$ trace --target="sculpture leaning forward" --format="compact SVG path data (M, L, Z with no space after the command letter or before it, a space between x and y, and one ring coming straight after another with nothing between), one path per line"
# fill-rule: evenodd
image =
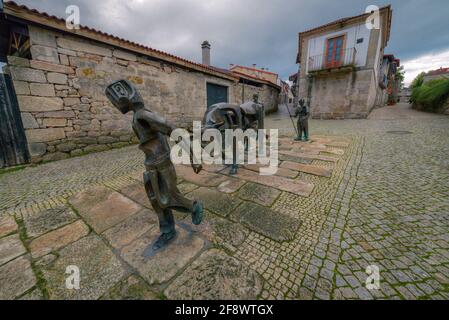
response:
M119 80L109 85L106 89L105 94L114 106L123 114L133 111L132 127L139 140L139 148L146 154L145 163L144 184L147 195L158 217L161 234L154 244L152 249L157 250L167 245L176 235L174 218L172 209L192 214L192 224L199 225L203 217L203 204L199 201L193 201L185 198L177 188L177 178L174 166L170 158L170 148L167 139L175 128L163 118L145 107L143 100L137 90L129 81ZM202 169L201 165L192 164L193 170L198 174Z

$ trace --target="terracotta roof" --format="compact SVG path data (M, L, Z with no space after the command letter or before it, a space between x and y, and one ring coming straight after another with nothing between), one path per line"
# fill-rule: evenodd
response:
M428 72L427 75L430 76L440 75L449 73L449 68L442 68L442 67L436 70L433 70Z
M256 68L249 67L238 65L233 65L230 69L232 70L237 67L249 70L253 70L264 73L278 76L278 74L264 70Z
M232 73L241 78L246 78L269 85L270 85L276 88L280 89L281 87L276 84L275 84L272 82L258 78L258 77L251 76L237 71L231 71Z
M31 9L24 5L20 5L12 1L4 2L4 12L6 16L12 16L30 22L39 24L68 33L84 37L105 43L109 45L120 47L125 49L157 58L169 62L184 66L185 67L222 77L228 78L234 78L231 80L237 80L235 76L231 73L220 71L220 69L193 62L183 58L124 39L86 26L80 26L79 30L67 30L65 20L55 16L35 9Z
M352 21L360 19L364 17L368 17L371 13L365 13L350 17L342 18L331 22L299 33L299 42L297 59L297 63L299 63L301 58L301 36L314 32L319 31L323 31L332 27L339 26L352 22ZM391 5L387 5L379 9L380 12L388 9L388 14L387 18L388 20L387 29L387 33L385 41L385 45L389 41L390 35L392 12Z

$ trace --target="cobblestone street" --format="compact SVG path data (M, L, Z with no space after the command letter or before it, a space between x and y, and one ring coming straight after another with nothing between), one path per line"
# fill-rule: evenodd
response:
M310 120L312 143L292 142L293 128L285 108L265 119L267 128L280 128L280 167L275 177L259 176L257 165L240 168L237 177L231 177L223 167L207 166L201 174L195 176L190 167L177 166L180 190L189 197L203 200L207 211L203 225L194 226L186 214L176 213L178 235L172 245L146 260L142 254L158 234L157 219L146 197L142 182L143 154L134 146L40 165L0 174L0 299L215 299L449 299L449 117L417 112L402 104L373 111L368 120ZM81 271L80 290L66 289L66 267L76 265ZM368 266L378 266L380 273L380 289L370 291L365 287Z

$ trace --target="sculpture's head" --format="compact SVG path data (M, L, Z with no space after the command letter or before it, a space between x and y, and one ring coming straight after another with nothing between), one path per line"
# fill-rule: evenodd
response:
M300 99L299 102L299 104L301 107L304 106L305 100L304 99Z
M118 110L124 114L128 113L131 110L135 111L135 110L144 106L144 102L136 88L127 80L119 80L112 83L106 88L105 93L107 97L110 101Z
M254 94L253 97L253 102L257 104L259 100L259 95L258 94Z

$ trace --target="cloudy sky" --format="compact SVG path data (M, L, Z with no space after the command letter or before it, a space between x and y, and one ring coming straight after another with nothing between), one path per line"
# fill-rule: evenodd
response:
M297 70L296 59L298 32L341 18L361 14L368 5L382 5L391 4L393 9L392 33L386 53L392 53L399 57L407 70L406 83L410 82L419 72L449 65L449 0L339 0L173 0L16 0L16 2L62 17L66 17L65 10L67 5L74 4L79 6L81 14L81 24L90 26L100 30L196 61L201 62L201 42L208 39L212 46L212 64L219 67L227 68L230 63L249 65L255 63L260 67L266 67L280 74L281 78L285 79Z

